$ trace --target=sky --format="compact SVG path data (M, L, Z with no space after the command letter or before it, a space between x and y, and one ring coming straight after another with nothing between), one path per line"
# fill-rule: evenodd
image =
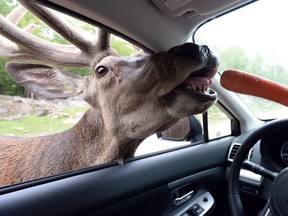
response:
M200 28L197 34L201 35L201 38L205 38L205 43L210 44L216 44L221 47L232 46L238 45L244 48L248 52L260 52L265 55L272 55L288 69L288 12L287 13L288 5L288 0L260 0L222 17L214 20Z

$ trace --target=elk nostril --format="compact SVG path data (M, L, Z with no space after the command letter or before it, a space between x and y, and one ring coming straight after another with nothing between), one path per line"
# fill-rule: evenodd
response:
M204 56L208 56L213 55L209 48L207 48L209 47L205 45L201 45L199 49L200 49L201 54Z

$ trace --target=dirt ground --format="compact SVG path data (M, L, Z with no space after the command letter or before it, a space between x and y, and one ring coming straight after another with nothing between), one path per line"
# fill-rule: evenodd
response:
M9 120L21 118L24 116L29 115L43 116L56 114L65 107L78 106L88 106L86 102L80 97L74 97L67 99L57 99L51 100L35 99L25 98L17 96L10 96L0 95L0 120Z

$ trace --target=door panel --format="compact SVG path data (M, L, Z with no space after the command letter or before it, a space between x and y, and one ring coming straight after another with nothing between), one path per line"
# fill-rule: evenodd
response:
M81 172L73 172L65 176L61 175L45 180L50 182L39 184L38 180L31 183L24 183L22 187L29 186L6 194L7 190L13 190L13 185L7 189L0 190L0 215L85 215L90 213L96 215L113 215L121 212L127 215L135 215L135 211L140 215L159 215L161 212L166 214L176 207L173 204L173 194L174 190L190 182L199 182L198 186L207 190L211 193L216 202L215 213L221 204L223 197L226 197L225 179L226 159L230 144L234 137L227 137L222 139L188 147L152 156L133 158L123 165L115 165L105 168L101 168L88 169Z

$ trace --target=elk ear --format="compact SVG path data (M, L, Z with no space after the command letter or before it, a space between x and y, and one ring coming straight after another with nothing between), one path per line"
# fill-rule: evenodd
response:
M6 64L6 68L16 82L21 85L27 90L39 96L47 98L65 98L81 94L83 90L83 77L70 73L60 70L54 68L49 66L37 64L24 63L8 62Z

